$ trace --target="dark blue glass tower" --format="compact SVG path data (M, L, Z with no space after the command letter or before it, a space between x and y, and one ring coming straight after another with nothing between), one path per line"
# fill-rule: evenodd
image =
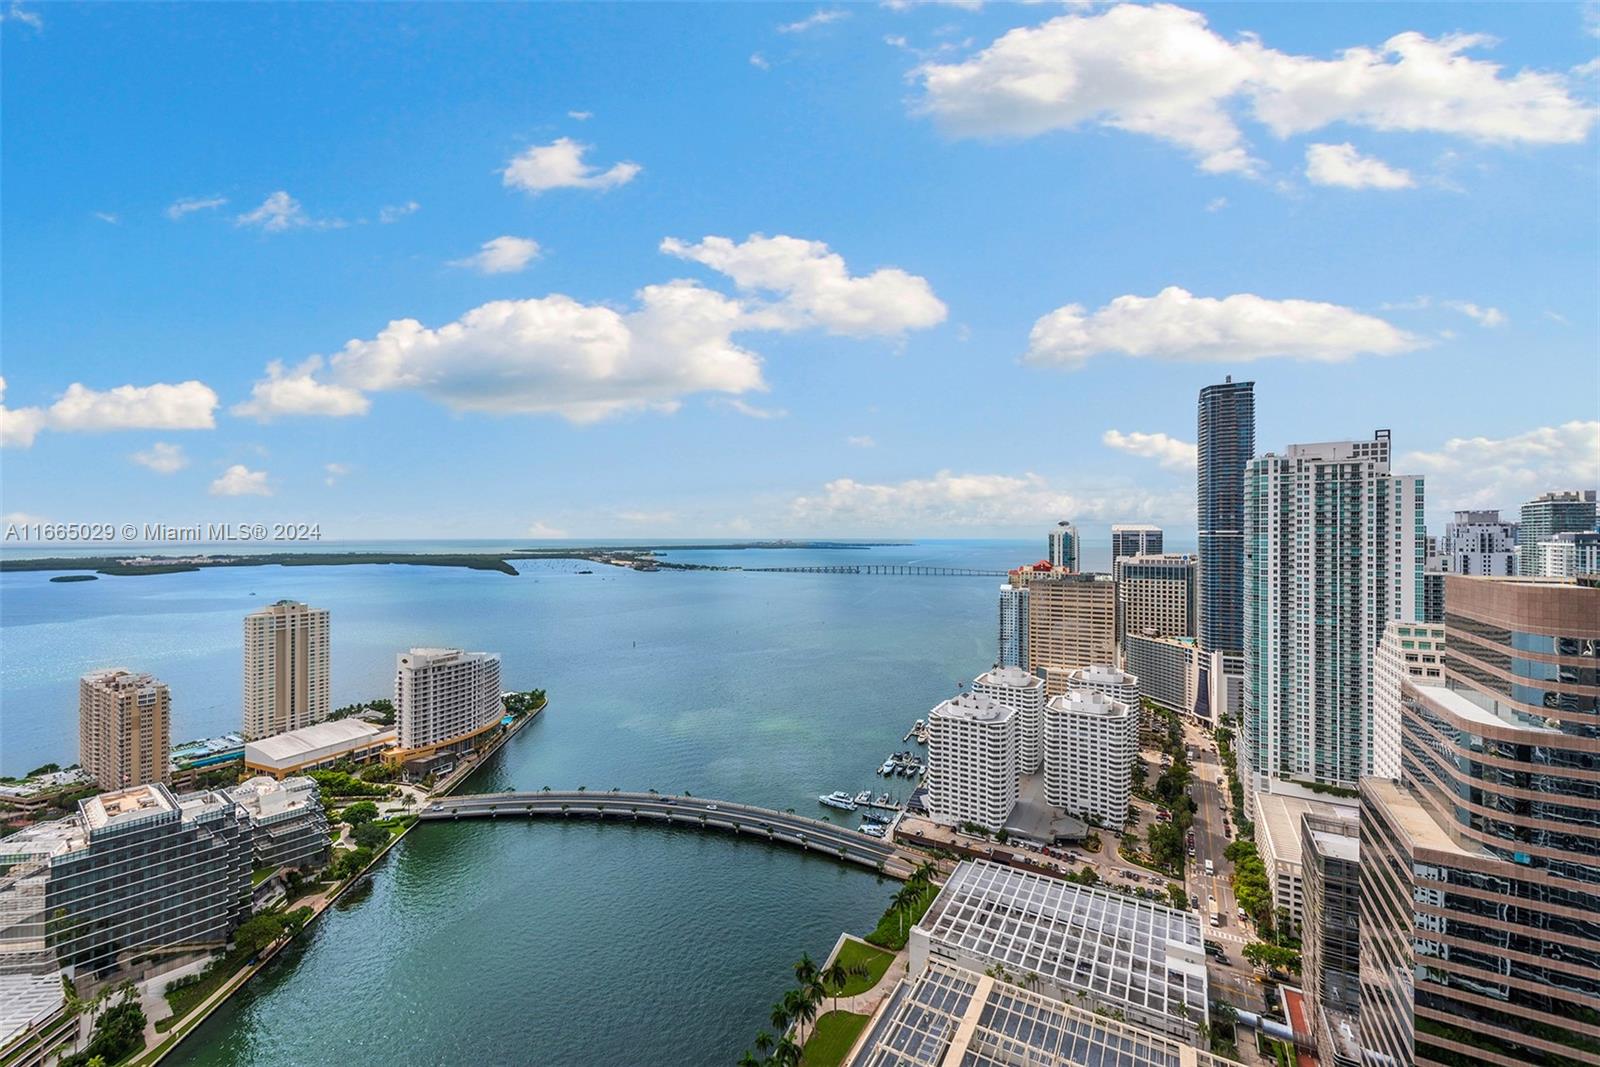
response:
M1254 415L1253 382L1233 383L1230 375L1223 383L1202 388L1198 400L1197 473L1197 525L1199 560L1199 586L1198 638L1202 651L1242 652L1244 634L1244 474L1254 450Z

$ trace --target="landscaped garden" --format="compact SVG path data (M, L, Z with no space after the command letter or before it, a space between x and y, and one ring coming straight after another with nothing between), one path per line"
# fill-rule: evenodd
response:
M830 994L842 997L854 996L870 989L878 983L894 960L894 954L847 937L834 958L852 973L850 977L836 992L830 988Z
M800 1061L801 1067L838 1067L869 1020L868 1015L834 1010L823 1015L818 1019L813 1032L804 1047Z

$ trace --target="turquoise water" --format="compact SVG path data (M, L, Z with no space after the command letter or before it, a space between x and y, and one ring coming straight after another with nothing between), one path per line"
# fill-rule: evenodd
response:
M17 773L48 760L70 762L76 747L76 676L97 666L120 665L151 671L172 685L175 739L216 734L239 726L241 616L262 603L289 596L332 610L334 702L388 694L396 652L410 645L454 645L501 652L507 687L546 687L552 704L471 783L470 789L566 787L684 790L820 815L817 794L880 784L871 772L919 715L993 661L996 579L629 571L564 562L523 563L520 577L440 567L249 568L51 585L46 574L0 574L0 773ZM785 988L788 965L804 950L820 958L841 929L867 930L893 891L870 873L716 834L633 826L510 822L419 827L360 892L193 1036L169 1064L705 1064L733 1062ZM681 559L762 566L862 560L1002 568L1037 557L1035 543L964 541L870 549L686 554Z

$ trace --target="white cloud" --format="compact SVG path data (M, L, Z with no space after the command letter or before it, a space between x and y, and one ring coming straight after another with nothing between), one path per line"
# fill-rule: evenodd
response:
M131 454L130 460L160 474L171 474L186 467L190 462L181 445L155 441L148 449Z
M1584 140L1597 115L1594 107L1572 94L1564 74L1524 70L1505 77L1500 66L1463 53L1493 43L1480 35L1455 34L1432 39L1414 31L1395 35L1378 48L1354 47L1329 60L1274 51L1249 34L1231 42L1210 30L1203 15L1170 4L1122 5L1097 13L1064 15L1035 26L1011 30L963 63L925 63L912 72L924 90L920 107L955 135L1024 137L1097 125L1155 137L1188 149L1206 171L1254 173L1258 168L1234 115L1238 102L1279 138L1343 123L1379 130L1452 134L1484 142L1575 143Z
M219 402L216 393L202 382L192 380L175 384L160 383L147 386L124 385L105 391L93 390L74 382L48 410L50 429L88 432L134 429L208 429L214 426L213 412Z
M1139 489L1107 488L1079 497L1053 487L1041 475L959 474L944 470L928 478L889 483L864 483L846 477L826 483L819 494L794 498L790 509L792 519L809 528L837 530L924 531L963 528L1041 527L1064 513L1089 520L1156 520L1179 521L1193 516L1193 492L1152 493Z
M1428 508L1441 514L1458 509L1497 507L1510 510L1539 493L1553 489L1594 488L1600 484L1600 420L1575 420L1558 426L1542 427L1509 437L1497 439L1482 437L1449 439L1438 450L1412 452L1398 459L1393 468L1400 473L1425 475Z
M420 210L420 204L413 199L402 204L382 206L378 214L378 220L380 224L392 224Z
M749 60L750 65L764 71L770 69L770 62L759 52L755 52L750 55Z
M1228 206L1228 199L1224 196L1219 196L1210 200L1205 206L1205 210L1209 213L1214 213L1222 210Z
M1444 306L1460 312L1487 329L1504 325L1509 321L1507 316L1498 308L1487 306L1481 306L1472 302L1455 300L1444 302Z
M1392 167L1378 159L1362 155L1349 143L1336 144L1311 144L1306 151L1306 176L1312 184L1356 189L1371 188L1388 190L1415 187L1416 182L1406 170Z
M14 0L0 17L0 21L13 21L20 22L30 27L37 32L42 32L44 25L44 21L39 13L25 8L19 0Z
M632 162L620 162L603 171L584 162L583 156L591 147L563 137L547 145L530 147L510 161L501 173L506 186L537 194L547 190L566 187L603 190L626 184L641 172L642 166Z
M449 262L450 266L474 269L485 274L508 273L520 271L539 255L540 246L535 240L512 236L499 236L483 243L480 247L480 251L472 256Z
M526 530L526 536L539 539L565 539L568 535L566 531L549 525L541 521L534 521Z
M30 447L39 431L45 427L47 415L43 409L35 407L12 409L4 405L6 382L4 377L0 377L0 447Z
M1302 300L1273 300L1246 293L1221 298L1197 297L1179 287L1168 287L1153 297L1121 295L1091 314L1078 304L1064 306L1039 319L1032 328L1026 362L1075 368L1095 354L1120 354L1136 358L1191 362L1248 362L1273 356L1334 363L1362 354L1393 355L1419 348L1426 342L1377 318L1334 304Z
M751 404L739 398L728 398L721 401L721 405L744 416L761 420L767 420L778 419L787 417L789 413L786 409L778 408L766 408Z
M286 369L282 361L273 360L266 366L267 377L254 383L250 400L235 405L230 409L233 415L269 422L278 417L312 415L340 417L365 414L369 406L369 400L353 387L317 381L315 375L322 365L321 357L313 356L291 369Z
M593 111L573 110L568 110L567 115L571 118L579 122L587 121L593 117Z
M970 11L980 10L983 6L983 0L883 0L882 6L890 10L900 12L908 11L920 6L930 6L937 5L954 7Z
M237 496L250 495L269 496L273 493L267 482L268 474L264 471L252 471L240 463L231 466L221 475L211 483L209 491L212 495L225 496Z
M0 516L0 525L14 525L21 526L47 523L52 520L42 516L22 511L12 511Z
M694 245L669 237L660 244L663 252L698 262L730 277L739 289L779 293L780 301L752 312L753 324L772 329L793 329L815 324L833 333L857 336L894 335L939 324L948 312L925 279L890 266L864 276L851 277L843 258L823 243L781 235L770 238L756 233L740 245L725 237L709 236Z
M556 413L575 422L589 422L631 410L674 411L683 395L699 392L741 393L765 388L758 357L731 342L744 311L736 301L687 281L642 288L637 309L629 312L580 303L560 294L535 299L494 301L473 309L455 321L433 330L412 319L394 320L372 340L350 340L331 362L340 384L362 390L415 389L458 411Z
M1147 433L1136 431L1125 433L1111 428L1102 435L1102 443L1111 448L1144 458L1156 460L1162 468L1179 471L1194 470L1197 464L1195 443L1180 440L1163 433Z
M325 485L332 487L336 485L339 480L350 473L351 469L348 465L337 462L329 462L324 465L325 479Z
M849 16L849 12L842 9L819 9L811 15L803 19L786 24L782 24L777 27L778 32L788 34L801 33L811 29L844 19Z
M300 228L329 229L343 228L346 224L343 220L335 218L323 219L314 219L307 214L300 203L285 191L280 190L272 193L254 210L237 216L234 221L237 226L253 226L270 233L278 233Z
M170 205L165 210L166 216L170 219L176 221L190 214L197 212L216 209L226 205L228 201L226 197L218 196L211 197L191 197L181 198Z
M871 435L855 435L847 437L846 441L850 446L860 448L871 448L876 446L876 441Z
M111 225L116 225L120 223L120 217L116 213L95 211L92 213L94 217L101 221Z

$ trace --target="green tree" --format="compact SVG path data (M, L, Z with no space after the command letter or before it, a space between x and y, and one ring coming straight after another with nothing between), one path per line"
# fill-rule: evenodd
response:
M387 844L391 836L391 831L370 821L364 821L354 827L352 838L357 845L364 848L375 850Z
M818 967L807 953L803 953L801 959L794 964L793 970L796 980L803 985L809 982L818 975Z
M1255 941L1245 946L1241 954L1254 965L1267 970L1278 971L1299 971L1301 964L1300 953L1294 949L1259 941Z
M346 807L341 814L341 820L350 826L355 827L377 818L379 814L376 804L371 801L359 801Z

